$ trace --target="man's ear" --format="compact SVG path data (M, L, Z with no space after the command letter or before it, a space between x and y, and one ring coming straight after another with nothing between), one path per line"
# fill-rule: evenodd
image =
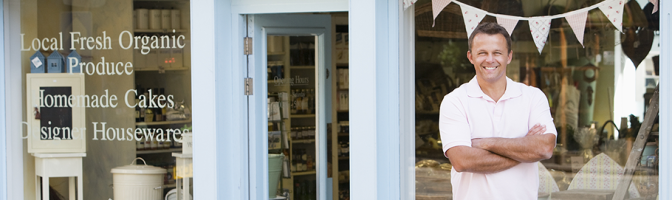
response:
M467 51L467 57L470 62L470 63L474 64L474 63L472 59L472 55L470 51Z
M510 50L508 55L508 59L507 64L510 64L512 60L513 51L511 50Z

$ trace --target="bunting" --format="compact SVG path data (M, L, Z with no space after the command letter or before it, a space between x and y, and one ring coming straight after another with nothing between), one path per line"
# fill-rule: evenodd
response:
M468 5L460 4L461 8L467 34L467 38L468 38L481 21L486 15L486 12L482 10L472 7Z
M583 46L583 42L585 27L588 12L578 12L576 13L565 17L576 36L581 45Z
M512 34L512 33L519 20L517 19L501 17L497 17L497 23L504 27L511 36Z
M620 32L624 32L622 30L622 25L624 4L624 0L605 0L603 4L599 6L599 8L607 18Z
M541 55L542 50L546 43L547 38L549 33L551 19L549 18L531 18L527 21L529 21L529 25L533 39L538 50Z
M451 3L456 3L461 7L467 33L467 36L470 36L474 29L481 21L487 15L496 17L497 23L502 25L511 35L519 20L523 20L528 21L530 25L530 30L536 46L540 54L547 40L550 27L550 23L551 19L566 18L579 42L583 45L584 34L588 11L598 8L605 14L609 20L618 30L622 32L623 10L624 10L625 0L606 0L588 7L566 13L551 16L537 17L523 17L506 15L491 13L471 6L463 3L457 0L432 0L433 18L433 28L437 17L446 6ZM658 11L658 0L648 0L654 4L653 12ZM409 0L412 2L418 1L416 0Z
M440 13L447 5L451 3L451 0L434 0L432 1L433 17L433 22L432 26L433 28L435 24L435 20Z
M652 14L658 11L658 0L649 0L649 2L651 2L654 6L653 11L652 9Z
M411 6L412 5L416 2L418 1L416 0L403 0L403 2L404 10Z

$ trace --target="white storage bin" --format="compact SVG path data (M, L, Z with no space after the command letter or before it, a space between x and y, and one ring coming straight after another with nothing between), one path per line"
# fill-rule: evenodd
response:
M163 179L167 169L151 166L146 164L142 165L136 165L135 162L139 159L145 162L142 158L137 158L129 165L114 168L110 171L113 175L113 189L114 199L121 200L162 200L162 191Z

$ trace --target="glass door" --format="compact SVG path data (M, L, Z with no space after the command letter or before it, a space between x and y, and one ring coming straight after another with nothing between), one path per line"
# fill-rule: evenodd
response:
M248 37L253 36L254 50L248 64L249 76L254 78L255 94L250 97L250 112L252 117L250 127L250 164L253 168L251 174L251 196L265 194L254 199L281 199L286 198L299 200L326 199L327 191L332 188L327 186L327 133L326 116L331 116L326 106L326 94L330 92L326 84L326 71L328 60L327 55L330 48L329 28L331 24L330 15L260 15L248 16Z

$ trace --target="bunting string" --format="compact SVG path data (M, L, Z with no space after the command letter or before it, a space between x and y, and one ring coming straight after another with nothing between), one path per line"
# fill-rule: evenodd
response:
M596 4L569 12L550 16L545 16L523 17L492 13L486 11L469 5L456 0L432 0L433 22L433 26L440 12L450 3L454 3L460 6L466 29L467 37L469 37L473 30L482 20L487 15L496 17L498 23L505 27L508 33L511 34L517 23L522 20L527 21L536 46L540 54L545 46L549 32L551 19L566 18L570 26L573 30L579 42L583 45L584 32L588 11L595 9L600 9L607 18L618 30L622 32L623 13L625 4L624 0L605 0ZM653 2L657 2L657 0L649 0Z
M606 0L599 3L587 7L572 11L566 13L548 16L523 17L492 13L485 11L484 11L487 15L500 18L511 19L524 20L528 21L532 18L548 18L553 19L562 18L576 14L576 13L587 12L600 6L608 3L614 0ZM450 2L460 5L460 7L464 7L465 6L470 7L474 9L480 9L458 1L459 0L453 0ZM437 0L432 0L433 2ZM442 7L441 10L443 9Z

